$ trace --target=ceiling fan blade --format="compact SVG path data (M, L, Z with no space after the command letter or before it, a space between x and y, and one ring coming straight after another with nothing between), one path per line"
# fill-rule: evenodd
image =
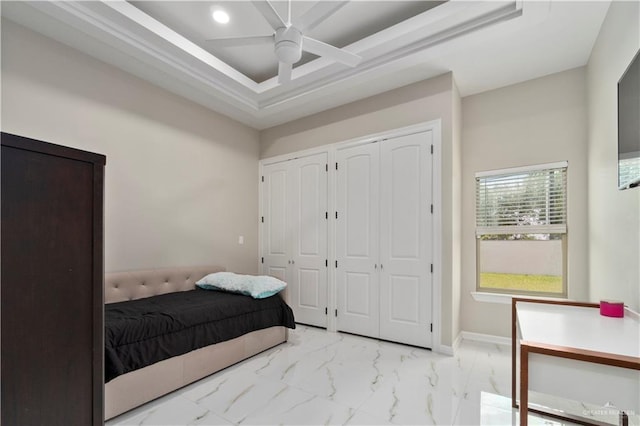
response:
M278 73L278 83L283 84L291 81L292 65L293 64L288 64L283 62L279 62Z
M300 17L296 25L303 33L312 29L348 3L345 1L336 2L334 1L319 1Z
M275 30L282 27L286 27L286 24L274 8L272 4L267 0L253 0L252 2L253 4L263 16L270 25Z
M353 67L357 66L361 61L363 57L333 46L309 37L303 36L302 49L316 55L330 59L347 65Z
M257 36L235 37L226 37L204 40L208 43L226 47L233 46L260 45L258 44L272 44L274 40L273 34L268 36Z

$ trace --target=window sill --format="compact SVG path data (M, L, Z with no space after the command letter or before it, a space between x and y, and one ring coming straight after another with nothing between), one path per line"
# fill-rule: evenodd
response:
M487 303L508 304L512 304L512 297L523 298L535 299L542 300L567 300L566 298L552 297L548 297L524 295L518 295L497 293L483 292L471 292L471 295L475 301Z

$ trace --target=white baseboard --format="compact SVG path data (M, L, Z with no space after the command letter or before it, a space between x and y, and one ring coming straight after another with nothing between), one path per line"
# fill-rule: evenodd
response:
M459 336L463 340L475 341L480 342L511 346L511 338L486 334L462 331Z
M454 341L452 346L454 354L456 353L459 347L462 342L463 337L462 332L458 334L458 335Z
M440 345L436 351L437 352L445 355L454 356L463 340L511 346L511 338L486 334L472 332L462 331L458 335L451 346L444 345Z
M458 334L457 338L456 338L451 346L443 345L439 345L437 352L445 355L454 356L460 345L462 341L462 334Z
M444 355L453 356L454 354L454 350L452 346L440 345L436 351L437 352Z

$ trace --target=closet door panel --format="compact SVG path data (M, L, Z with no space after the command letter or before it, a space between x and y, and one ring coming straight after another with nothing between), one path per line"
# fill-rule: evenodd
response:
M367 320L371 315L371 306L370 302L371 298L370 290L374 287L372 277L369 273L346 272L344 282L345 299L344 313L350 316L357 316Z
M415 276L390 275L388 289L390 294L386 296L391 304L389 311L389 316L392 321L402 323L415 324L419 322L419 284L419 279Z
M263 273L275 276L288 282L287 268L290 257L290 233L288 229L288 212L291 202L288 188L290 184L287 168L287 162L267 165L263 168L264 181L262 190L263 204L263 236L262 241Z
M290 302L297 321L305 324L326 327L327 321L325 310L327 306L327 248L328 230L326 214L327 210L327 153L322 153L290 161L292 191L291 200L292 218L291 222L292 238L292 261L291 268L293 277L290 289Z
M272 276L281 280L287 282L289 278L287 276L287 271L286 267L281 267L275 266L267 265L263 267L263 274L267 275Z
M381 292L380 307L380 338L421 346L431 346L431 276L430 272L431 246L431 167L430 140L431 132L404 136L384 141L381 145L381 169L380 288Z
M337 325L338 330L375 337L378 336L379 309L378 264L379 188L379 144L367 144L340 150L336 153L338 163L336 197L338 217L336 224L336 246L337 266L336 271L337 305L338 312Z
M296 270L296 280L299 284L298 295L296 302L300 310L309 309L307 310L317 311L324 310L323 298L320 290L321 282L318 269L298 268ZM322 313L322 321L326 318L323 311Z

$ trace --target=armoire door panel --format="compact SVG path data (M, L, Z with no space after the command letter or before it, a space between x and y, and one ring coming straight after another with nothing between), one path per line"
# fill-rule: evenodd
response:
M389 139L380 144L381 153L380 204L380 262L382 266L380 273L380 293L386 296L380 300L380 338L421 346L431 347L431 305L432 277L430 271L432 244L432 218L430 208L432 196L432 166L430 148L432 141L432 132L425 132Z
M337 330L377 337L379 328L379 295L378 259L379 161L380 161L378 144L366 144L338 150L336 156L338 164L336 193L337 213L335 245L337 258L336 279L337 303L338 310Z
M63 424L64 420L73 418L86 424L92 424L92 358L93 297L91 253L92 237L93 164L10 147L2 147L2 164L2 335L3 343L10 342L2 348L3 401L4 419L13 419L18 424ZM76 416L71 416L68 397L78 402Z
M0 223L2 266L0 270L1 296L0 316L1 334L0 353L0 425L43 425L54 426L103 424L104 393L103 284L103 181L105 160L104 156L10 134L1 133Z

